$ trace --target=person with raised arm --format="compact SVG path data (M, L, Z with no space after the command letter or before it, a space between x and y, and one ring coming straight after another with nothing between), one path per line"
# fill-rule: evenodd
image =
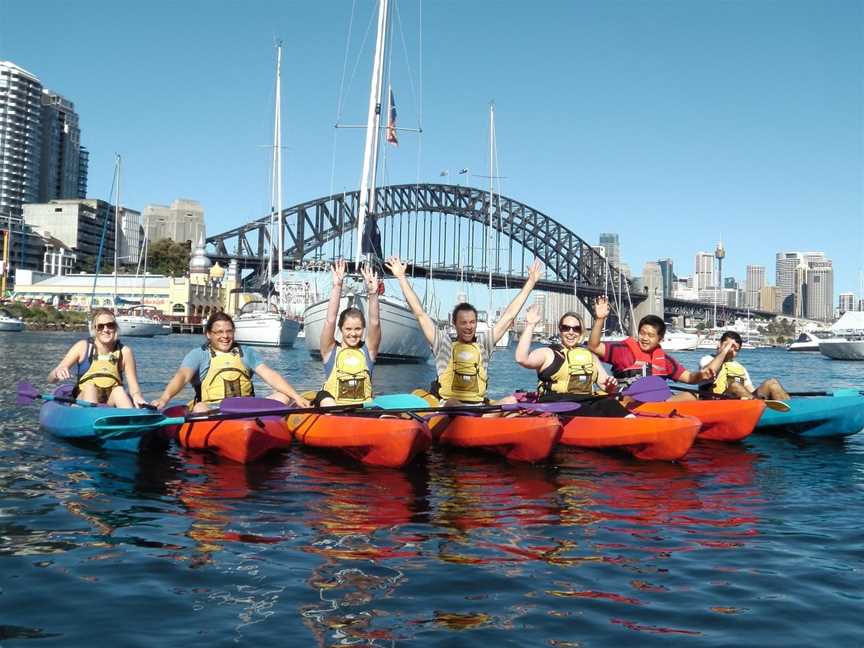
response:
M756 387L753 383L747 370L736 358L743 344L740 334L735 331L725 331L718 342L718 352L715 356L707 355L700 360L700 366L709 367L716 375L712 382L700 385L700 398L706 399L715 398L733 398L746 400L755 398L765 400L787 400L790 396L776 378L769 378Z
M58 365L49 373L48 382L66 381L73 377L71 370L75 369L75 385L72 392L72 397L120 408L136 407L146 403L138 382L135 359L131 348L122 344L119 339L119 329L113 312L105 308L98 308L93 311L90 326L91 337L77 342L71 347ZM131 392L127 393L123 383L124 377Z
M205 413L218 408L222 400L229 397L255 396L252 380L253 374L257 375L275 391L267 397L285 404L293 402L299 407L309 407L309 402L302 396L277 372L261 361L253 349L236 344L234 337L235 329L233 319L223 311L210 315L205 325L206 343L192 350L184 357L178 370L165 387L161 396L151 403L160 410L188 384L192 384L195 395L189 406L193 413Z
M471 304L464 302L456 305L452 313L452 321L458 338L452 342L446 333L436 325L424 310L405 273L407 266L397 255L387 259L386 266L398 281L403 294L432 350L435 359L437 379L433 384L431 391L444 405L477 404L487 403L487 367L497 341L507 332L541 276L543 264L538 260L534 261L528 271L528 278L520 291L505 309L501 317L488 332L477 333L477 310ZM515 398L509 396L497 402L502 403L515 402Z
M548 345L531 350L530 346L535 329L542 319L539 305L533 304L527 309L524 327L515 352L515 359L520 366L536 370L538 378L538 402L565 401L581 402L582 406L570 415L577 416L601 416L624 417L630 413L614 398L596 398L617 391L617 380L608 374L596 356L582 345L585 338L585 329L581 317L573 312L566 312L559 320L558 327L561 343Z
M587 348L598 356L602 361L611 365L613 376L621 383L628 385L645 376L658 376L665 379L691 384L699 384L713 379L714 373L710 367L706 367L699 371L689 371L671 356L665 353L661 347L661 343L665 334L666 326L662 319L654 315L648 315L639 320L637 339L629 337L619 342L603 343L601 339L604 322L610 311L607 296L599 296L594 301L595 316ZM687 392L681 392L673 396L668 400L692 400L696 396Z
M314 399L315 406L327 406L349 404L359 404L371 401L373 394L372 377L381 339L378 290L379 278L367 263L361 269L367 297L369 318L368 327L363 311L357 308L347 308L337 315L341 298L343 282L346 274L346 262L339 259L332 267L332 287L325 321L320 338L320 349L325 368L325 383ZM337 324L342 337L342 343L336 341L335 335Z

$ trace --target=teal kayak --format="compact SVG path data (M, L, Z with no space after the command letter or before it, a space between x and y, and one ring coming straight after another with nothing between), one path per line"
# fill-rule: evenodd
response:
M803 437L814 438L842 437L852 435L864 429L864 397L855 389L834 390L833 396L806 397L792 398L786 401L790 406L790 411L784 412L766 409L754 429L758 432L770 432L799 435Z

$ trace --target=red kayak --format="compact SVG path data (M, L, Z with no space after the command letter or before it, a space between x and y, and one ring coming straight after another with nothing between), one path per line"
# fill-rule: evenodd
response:
M271 451L289 447L292 437L282 417L255 417L229 420L197 421L167 428L182 447L192 449L208 450L239 463L246 463L254 461ZM185 416L188 412L187 406L175 406L165 410L165 416Z
M561 423L556 416L545 415L489 417L465 415L437 416L431 419L429 424L434 439L438 443L464 448L478 448L498 453L511 460L519 461L536 462L548 458L562 434Z
M700 429L701 421L693 416L640 414L633 418L595 417L574 417L566 422L560 442L565 445L589 448L619 448L631 453L637 458L649 460L677 460L684 456L692 445Z
M697 417L703 424L697 438L721 441L739 441L752 433L766 406L762 400L717 399L712 400L670 401L642 404L637 408L637 412L648 412L667 415L676 412L681 415Z

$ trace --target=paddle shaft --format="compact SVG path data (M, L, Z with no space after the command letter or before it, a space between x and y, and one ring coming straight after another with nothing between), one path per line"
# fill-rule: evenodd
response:
M783 412L791 410L791 406L783 401L766 399L758 399L765 403L767 408L777 411ZM724 394L711 393L712 399L727 400L743 400L738 398ZM675 386L671 386L671 389L678 391L689 393L699 396L702 394L699 391Z

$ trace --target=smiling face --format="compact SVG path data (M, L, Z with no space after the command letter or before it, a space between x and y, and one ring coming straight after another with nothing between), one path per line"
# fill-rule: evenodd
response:
M116 321L113 314L105 313L100 313L93 321L93 330L95 339L110 348L115 345L118 337L118 330Z
M582 341L583 327L582 322L576 316L566 315L559 324L559 329L562 345L566 348L572 348L578 345Z
M358 348L362 340L365 328L361 319L356 316L347 316L340 328L342 339L344 345L351 348Z
M655 327L649 324L643 324L639 330L637 340L640 348L643 352L650 353L659 347L663 337L660 335Z
M234 326L230 321L220 320L215 322L210 330L206 332L206 336L212 349L217 351L226 352L230 351L234 343Z
M477 317L475 312L471 310L461 310L455 315L454 324L457 334L457 338L460 342L467 343L473 342L476 333L477 321Z

